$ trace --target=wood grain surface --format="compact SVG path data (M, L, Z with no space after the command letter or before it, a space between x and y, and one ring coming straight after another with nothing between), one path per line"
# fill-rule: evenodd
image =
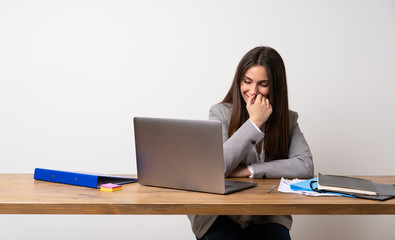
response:
M385 201L379 201L341 197L311 197L295 194L288 194L277 192L280 179L231 179L235 180L256 182L259 186L227 195L221 195L144 186L137 183L126 184L121 191L106 192L95 189L56 183L34 180L32 174L0 174L0 214L155 214L183 214L218 215L276 215L295 214L312 215L317 214L332 215L365 214L395 214L395 198ZM358 176L379 183L395 184L395 176ZM270 193L266 191L275 183L277 187Z

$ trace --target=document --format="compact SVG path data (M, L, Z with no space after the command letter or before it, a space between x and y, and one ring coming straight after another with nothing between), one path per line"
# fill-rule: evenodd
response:
M310 182L313 181L317 181L317 178L315 178L307 180L301 180L296 178L292 180L281 178L280 183L278 190L279 191L285 193L292 193L301 194L309 196L346 196L353 197L345 194L335 193L320 193L315 191L310 188ZM312 187L316 187L316 183L315 186Z

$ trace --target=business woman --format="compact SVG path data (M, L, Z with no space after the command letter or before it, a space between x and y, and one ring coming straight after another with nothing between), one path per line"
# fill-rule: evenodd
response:
M313 178L313 164L311 151L297 123L298 113L289 110L286 75L285 67L282 59L277 51L269 47L256 47L245 54L238 65L231 88L222 102L211 107L209 114L209 119L222 121L225 170L225 177L276 178ZM197 239L206 239L210 240L221 239L235 240L240 239L272 239L281 240L290 239L289 230L292 224L292 216L223 216L189 215L193 231Z

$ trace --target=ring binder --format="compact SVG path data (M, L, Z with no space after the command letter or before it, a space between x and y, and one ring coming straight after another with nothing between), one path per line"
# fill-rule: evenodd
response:
M110 183L117 184L121 185L122 184L137 182L137 178L132 178L116 176L105 175L89 173L83 173L63 171L47 169L40 168L36 168L34 172L34 179L39 180L66 184L87 187L96 188L100 188L100 184Z

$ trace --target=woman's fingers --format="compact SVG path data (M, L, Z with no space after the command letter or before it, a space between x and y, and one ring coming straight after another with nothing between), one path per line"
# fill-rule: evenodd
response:
M258 104L264 107L266 107L270 106L270 102L268 98L267 98L263 95L262 94L258 94L256 97L256 98L254 103Z
M258 94L256 97L255 102L253 103L260 104L262 103L262 99L263 95L262 94Z
M250 119L256 126L260 127L263 123L267 121L267 120L270 116L272 112L272 107L268 98L267 98L261 94L258 94L255 99L255 102L252 98L248 99L247 110L249 114L250 118Z

